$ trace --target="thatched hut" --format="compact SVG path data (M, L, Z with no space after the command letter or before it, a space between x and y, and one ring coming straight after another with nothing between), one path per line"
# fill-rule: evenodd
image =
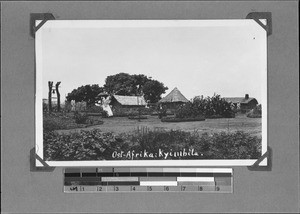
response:
M160 106L165 108L169 110L175 110L181 105L190 101L181 93L177 87L175 87L168 95L161 99L158 103Z

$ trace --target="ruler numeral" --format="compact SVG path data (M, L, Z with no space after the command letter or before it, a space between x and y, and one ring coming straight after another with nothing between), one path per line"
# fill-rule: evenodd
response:
M117 186L115 186L114 189L115 191L119 191L119 187Z
M164 189L165 191L169 191L169 186L165 186Z
M216 188L216 191L220 191L220 187L216 186L215 190Z
M181 191L185 191L186 190L186 186L181 186Z
M198 186L198 190L201 191L203 191L203 187L202 186Z
M151 186L147 186L147 191L152 191L152 187Z
M100 186L98 186L97 189L97 191L104 191L101 189L104 189Z
M136 191L136 187L132 186L132 191Z

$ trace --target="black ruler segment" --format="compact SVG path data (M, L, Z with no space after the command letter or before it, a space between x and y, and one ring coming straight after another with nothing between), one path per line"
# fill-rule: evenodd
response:
M81 177L81 173L65 173L65 177Z
M162 172L148 172L147 175L149 177L160 177L167 176Z
M130 175L136 177L141 177L146 176L144 177L148 176L147 172L131 172Z
M112 182L107 182L107 185L110 186L122 186L126 185L127 186L131 186L140 185L140 182L139 181L135 182L125 181L110 181Z
M98 172L97 175L99 177L111 177L117 175L112 172Z
M169 172L165 172L164 171L163 176L168 177L180 177L180 173L178 172L173 172L175 173Z
M195 172L188 173L184 172L183 172L179 174L181 175L179 176L184 177L197 177L197 173Z
M114 176L119 177L124 177L131 176L130 172L116 172L115 171Z
M97 173L95 172L96 173L92 173L86 172L88 173L82 173L82 177L97 177Z
M231 173L213 173L213 176L216 177L231 177L232 176Z

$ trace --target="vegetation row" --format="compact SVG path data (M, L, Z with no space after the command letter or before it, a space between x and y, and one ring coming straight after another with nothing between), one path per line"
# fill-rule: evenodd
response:
M173 157L168 156L166 159L256 159L261 155L261 139L241 131L232 132L208 133L200 134L196 132L189 132L177 130L161 131L148 131L145 133L135 132L134 134L126 133L116 134L109 132L102 132L98 129L86 131L74 132L66 134L60 134L54 131L44 132L44 156L46 160L60 161L67 160L129 160L125 157L120 157L116 159L111 158L114 152L129 151L141 152L145 150L150 153L157 153L159 149L166 152L187 150L193 149L200 154L199 156ZM158 157L154 159L165 159L164 157ZM153 159L151 158L143 157L143 159ZM134 159L141 159L137 157Z

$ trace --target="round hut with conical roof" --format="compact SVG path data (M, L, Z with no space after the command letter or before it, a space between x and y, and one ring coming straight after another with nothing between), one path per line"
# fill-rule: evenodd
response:
M163 107L169 110L175 110L181 105L190 101L181 93L177 87L175 87L170 93L159 101L158 100L158 104L162 107Z

